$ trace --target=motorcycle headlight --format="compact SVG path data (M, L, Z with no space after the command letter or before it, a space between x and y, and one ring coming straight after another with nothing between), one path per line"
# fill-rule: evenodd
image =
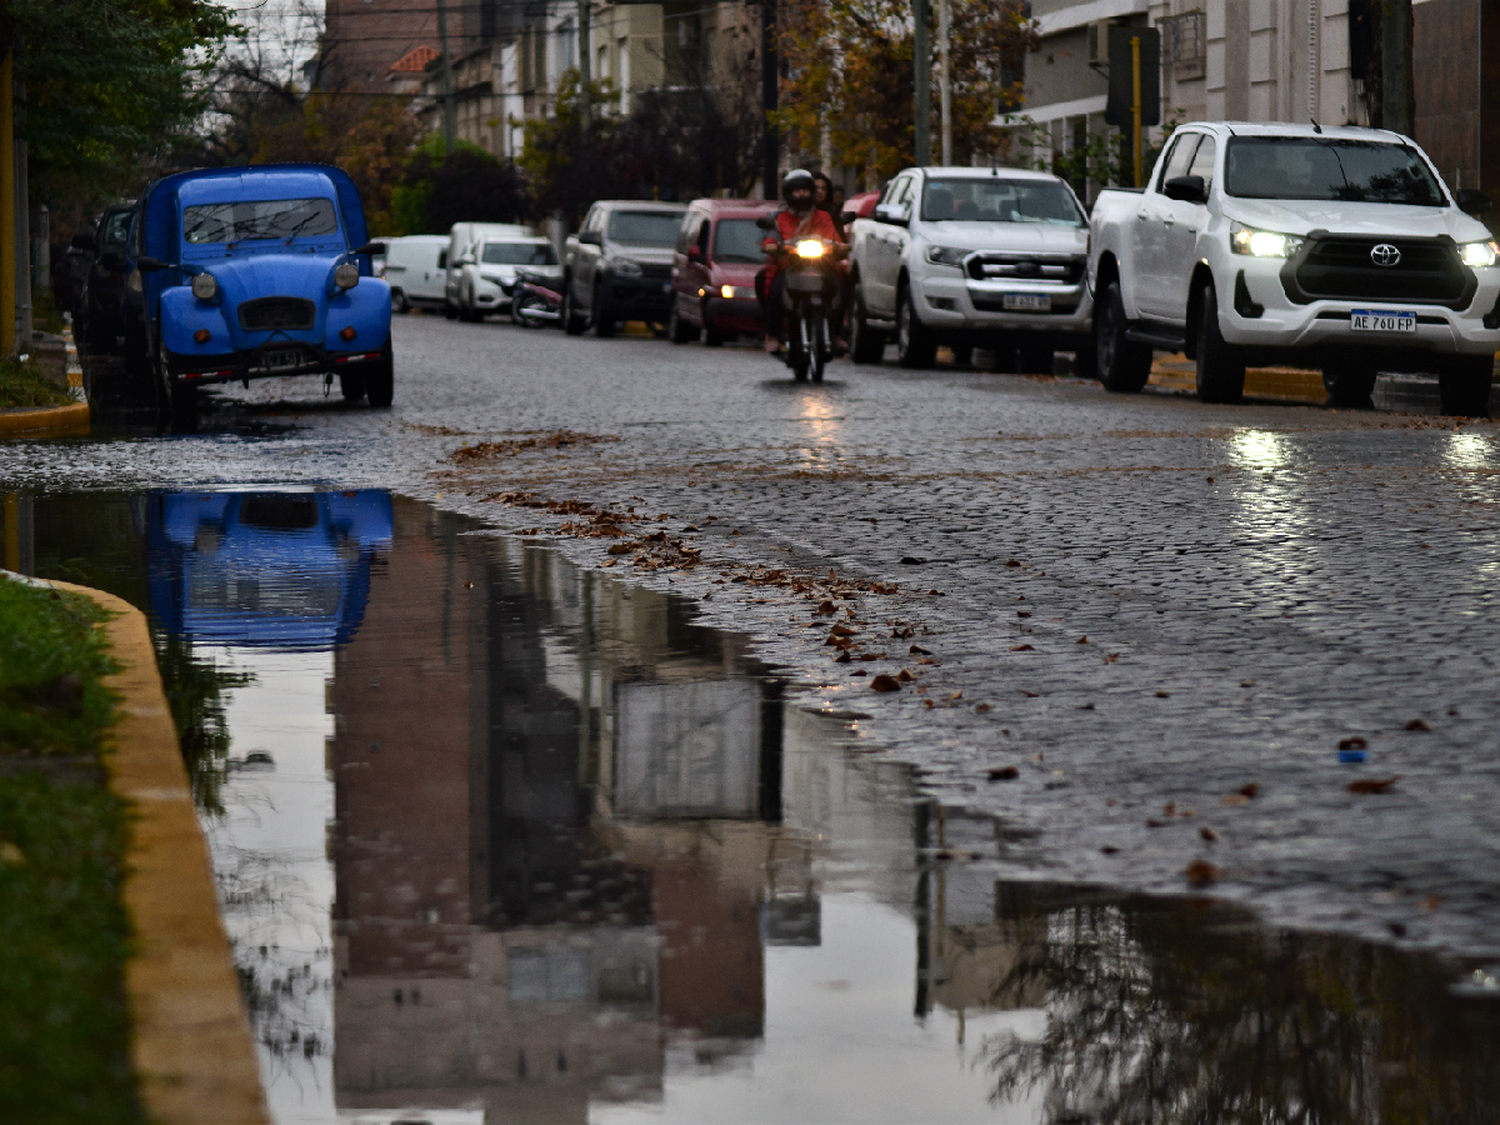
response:
M795 249L797 256L804 259L813 260L819 259L824 256L825 249L821 240L808 239L797 242Z
M642 272L641 266L635 261L625 258L615 258L610 260L609 269L615 274L621 276L640 276Z
M206 301L214 299L219 294L219 285L213 274L206 272L201 272L193 277L191 284L192 293L198 299Z
M1500 243L1491 240L1464 244L1460 247L1462 259L1466 266L1475 267L1490 267L1495 265L1500 255Z
M1298 252L1305 241L1303 237L1259 230L1236 223L1231 230L1231 249L1233 253L1265 258L1290 258Z
M964 258L969 252L963 249L951 247L929 246L926 253L927 261L934 264L956 267L960 267Z

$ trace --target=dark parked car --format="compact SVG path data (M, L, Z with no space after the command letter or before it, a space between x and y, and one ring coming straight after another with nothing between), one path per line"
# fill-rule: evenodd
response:
M667 333L674 343L686 343L703 335L707 344L714 347L742 333L760 335L763 331L763 313L755 291L755 273L765 265L766 256L761 246L766 233L756 225L757 218L774 213L780 205L775 201L739 199L700 199L691 204L680 229L672 270L674 292Z
M118 353L123 343L124 324L123 307L126 266L125 250L134 201L114 204L105 211L93 232L81 232L73 238L73 247L89 254L81 289L75 310L75 337L81 348L92 353Z
M611 336L619 322L630 319L666 323L672 289L671 275L673 250L686 208L683 204L617 200L595 202L576 237L569 238L565 263L563 322L568 334L579 334L590 326L598 336Z

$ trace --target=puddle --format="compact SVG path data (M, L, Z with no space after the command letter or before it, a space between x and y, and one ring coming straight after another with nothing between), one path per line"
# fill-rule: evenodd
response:
M737 636L695 625L690 604L621 583L404 498L370 492L78 494L7 498L4 545L9 566L108 588L149 610L188 758L278 1123L704 1122L1490 1122L1500 1116L1500 998L1493 973L1332 936L1263 929L1244 910L1203 899L1165 900L999 877L999 864L1035 844L1003 822L932 804L905 768L872 755L842 717L804 712Z

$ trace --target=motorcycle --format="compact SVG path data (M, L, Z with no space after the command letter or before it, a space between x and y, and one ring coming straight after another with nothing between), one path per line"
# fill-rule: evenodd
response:
M783 338L786 364L791 368L796 382L822 382L826 364L833 354L830 332L830 307L823 294L838 289L832 244L818 238L799 238L789 249L772 216L762 216L756 224L775 236L775 250L789 254L790 260L784 269L783 304Z
M550 287L549 279L540 274L518 268L512 294L511 313L513 321L521 327L537 328L561 321L562 294Z

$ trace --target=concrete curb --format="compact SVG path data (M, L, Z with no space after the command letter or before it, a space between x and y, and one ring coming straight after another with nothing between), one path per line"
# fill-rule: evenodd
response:
M105 761L111 788L133 805L133 819L123 896L135 930L136 950L126 969L126 985L133 1021L132 1060L147 1117L161 1125L264 1125L268 1123L255 1047L230 948L220 918L207 846L194 811L190 786L157 668L145 616L122 599L100 591L61 582L48 585L88 596L117 615L102 625L121 670L104 681L123 701Z
M26 436L73 436L88 433L90 425L90 411L87 402L58 407L27 407L0 409L0 438Z

